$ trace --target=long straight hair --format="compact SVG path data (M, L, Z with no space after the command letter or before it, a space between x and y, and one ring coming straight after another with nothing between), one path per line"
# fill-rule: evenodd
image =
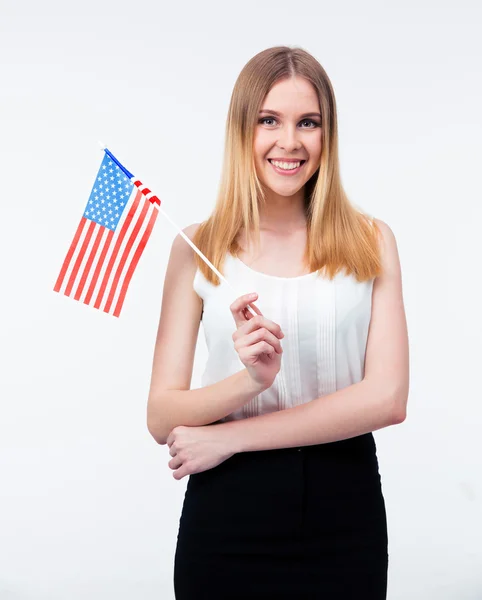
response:
M310 272L318 271L331 279L342 269L360 282L374 278L382 272L379 250L379 229L374 221L351 204L342 186L339 166L337 112L333 87L324 69L312 55L299 47L277 46L262 51L249 60L240 73L233 89L226 124L224 156L220 183L215 208L207 220L200 223L193 237L193 242L224 275L223 266L227 251L236 256L241 248L237 241L238 232L243 228L249 244L259 245L259 202L265 202L265 196L256 172L253 147L258 114L266 95L277 82L294 76L303 77L312 84L318 95L321 113L322 145L320 165L305 185L305 212L307 220L307 241L303 260ZM220 285L220 278L195 252L196 263L205 278L214 285Z

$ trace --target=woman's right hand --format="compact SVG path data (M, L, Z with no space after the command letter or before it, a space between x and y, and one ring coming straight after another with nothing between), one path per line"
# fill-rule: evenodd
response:
M284 336L279 325L263 316L260 310L255 305L251 304L257 297L252 298L247 294L236 299L230 306L237 328L232 337L235 349L238 353L240 359L245 366L256 385L260 387L262 391L270 387L280 369L282 349L280 341ZM248 308L248 303L258 315L252 315Z

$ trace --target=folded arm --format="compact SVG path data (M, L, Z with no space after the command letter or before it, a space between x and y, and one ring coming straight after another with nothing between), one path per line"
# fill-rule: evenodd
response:
M292 408L246 419L212 425L229 438L237 452L281 448L326 443L353 437L405 421L409 386L409 358L408 337L402 292L401 270L396 241L393 232L383 221L376 220L383 235L381 250L383 273L375 279L372 295L372 310L365 359L365 373L362 381L330 394Z

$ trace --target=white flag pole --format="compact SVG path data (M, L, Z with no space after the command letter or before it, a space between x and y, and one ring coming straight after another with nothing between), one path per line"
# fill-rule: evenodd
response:
M183 238L192 248L217 275L223 281L228 285L233 292L238 293L235 289L222 274L209 260L195 245L184 232L180 229L159 205L159 210L164 216L174 227L177 231ZM257 314L248 303L247 307L254 316L258 315ZM106 150L106 146L100 141L98 142L104 152ZM133 176L129 177L133 181L141 178ZM124 171L126 171L124 167L116 160L115 161ZM149 196L155 194L147 194ZM113 158L110 152L109 155Z

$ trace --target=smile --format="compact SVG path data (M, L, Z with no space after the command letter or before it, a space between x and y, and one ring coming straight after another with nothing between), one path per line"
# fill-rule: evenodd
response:
M290 176L297 175L295 174L299 173L303 166L306 162L306 160L302 160L294 163L292 162L277 162L279 161L272 162L269 158L268 161L271 165L275 172L281 175Z

